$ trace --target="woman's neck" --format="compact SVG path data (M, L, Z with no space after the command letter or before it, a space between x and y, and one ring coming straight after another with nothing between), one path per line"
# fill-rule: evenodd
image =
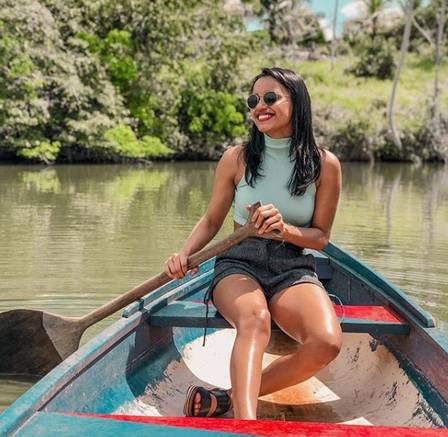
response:
M291 139L290 137L282 138L273 138L266 134L264 134L264 139L266 147L267 147L271 149L285 149L289 150L290 142L291 144Z

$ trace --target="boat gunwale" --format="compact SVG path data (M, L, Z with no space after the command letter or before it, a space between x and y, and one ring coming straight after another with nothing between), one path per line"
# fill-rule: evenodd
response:
M423 308L409 296L404 293L400 288L393 284L381 274L369 266L347 252L330 242L322 251L330 260L333 263L343 270L347 274L367 284L384 301L393 305L393 309L401 315L407 320L411 319L411 316L418 321L421 326L427 328L436 328L433 316Z
M36 413L41 410L60 392L83 371L92 364L106 352L118 344L147 318L147 314L136 313L128 318L121 318L94 337L47 374L23 394L12 404L0 414L0 435L8 435L23 426Z

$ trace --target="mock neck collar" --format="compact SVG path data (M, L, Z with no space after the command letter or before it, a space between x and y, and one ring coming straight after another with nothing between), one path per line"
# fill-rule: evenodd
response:
M289 150L291 139L290 137L282 138L272 138L270 137L266 134L264 134L264 138L266 147L273 149L285 149Z

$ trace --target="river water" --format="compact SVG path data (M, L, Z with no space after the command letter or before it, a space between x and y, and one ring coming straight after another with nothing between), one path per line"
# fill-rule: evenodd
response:
M62 315L83 315L112 298L160 271L167 256L179 247L206 208L211 192L215 162L167 163L141 167L117 165L98 166L94 165L58 166L48 168L29 166L0 166L0 311L21 307L42 309ZM345 163L343 167L343 190L331 240L369 264L401 288L435 316L439 326L448 332L448 166L430 165ZM0 409L4 408L30 386L30 381L0 380ZM116 315L89 329L83 338L84 342L104 328L120 315ZM233 231L230 213L217 239Z

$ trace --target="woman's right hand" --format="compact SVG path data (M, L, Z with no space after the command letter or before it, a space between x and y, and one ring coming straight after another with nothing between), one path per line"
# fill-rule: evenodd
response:
M172 279L179 279L183 277L187 273L188 269L187 262L188 258L186 254L182 252L178 253L173 253L165 262L164 272ZM193 275L197 273L198 269L197 267L191 270L191 274Z

